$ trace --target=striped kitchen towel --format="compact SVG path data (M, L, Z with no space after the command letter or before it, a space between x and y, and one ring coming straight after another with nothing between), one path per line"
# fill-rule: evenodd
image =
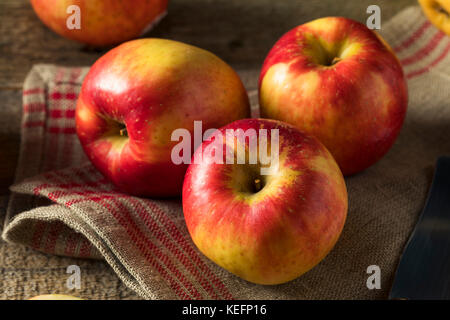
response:
M392 45L404 67L410 91L410 104L405 126L395 146L383 160L362 174L347 179L350 201L350 210L343 234L336 247L321 264L297 280L279 286L259 286L244 281L215 265L198 251L190 238L184 222L180 200L153 200L134 197L121 193L89 164L79 144L74 127L74 111L81 83L89 68L67 68L48 65L37 65L32 69L24 83L22 133L20 156L2 237L8 242L19 243L47 253L75 257L104 259L124 282L144 298L153 299L316 299L382 298L387 295L399 256L423 205L430 177L427 169L439 154L450 153L450 106L446 106L450 96L450 39L428 22L416 6L407 9L382 26L381 34ZM381 290L368 290L366 286L366 270L369 265L379 265L383 273Z

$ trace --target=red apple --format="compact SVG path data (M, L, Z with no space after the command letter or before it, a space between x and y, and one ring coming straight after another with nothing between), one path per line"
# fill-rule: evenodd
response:
M171 149L178 143L171 140L172 132L183 127L191 133L194 128L194 120L202 121L203 130L220 127L237 119L248 117L250 113L249 100L243 84L233 69L214 54L196 47L170 40L154 39L141 39L125 43L108 52L93 65L85 79L78 99L76 111L76 130L86 154L98 170L122 190L133 195L146 196L172 196L181 194L183 179L187 164L176 165L171 158Z
M31 3L38 17L51 29L60 35L73 40L95 46L103 46L115 44L135 38L139 36L148 29L151 25L159 20L166 12L168 0L135 0L131 1L111 0L31 0ZM79 29L72 28L72 24L76 22L74 14L79 15ZM78 6L79 12L73 10L73 5ZM70 29L67 24L68 20L69 21Z
M227 130L242 130L247 136L246 140L236 138L224 144L230 148L230 155L238 155L238 147L246 149L246 163L227 164L224 159L221 164L216 155L217 149L210 147L222 139L218 134L204 142L195 152L194 157L201 153L203 157L201 162L191 164L187 171L183 187L183 211L188 230L194 242L201 252L217 264L245 280L260 284L280 284L291 280L310 270L322 260L336 243L343 227L347 212L347 193L344 179L335 160L323 145L315 138L298 130L294 127L279 121L260 119L246 119L236 121L218 130L222 136L227 136ZM251 150L261 150L261 129L266 131L272 155L277 151L279 156L277 168L268 175L261 175L263 167L260 155L256 163L250 164ZM272 150L274 131L278 132L278 149ZM251 139L259 142L258 148L251 147Z
M338 17L329 17L316 20L297 27L285 34L274 46L266 58L260 75L259 92L261 116L285 121L317 137L331 152L345 175L357 173L367 168L383 157L392 146L401 128L406 114L408 97L407 86L401 65L393 52L383 39L364 25L349 19Z

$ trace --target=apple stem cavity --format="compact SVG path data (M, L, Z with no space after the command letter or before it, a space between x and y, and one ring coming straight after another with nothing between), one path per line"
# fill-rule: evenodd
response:
M437 4L436 9L439 13L446 15L448 17L450 17L449 11L448 13L440 4Z

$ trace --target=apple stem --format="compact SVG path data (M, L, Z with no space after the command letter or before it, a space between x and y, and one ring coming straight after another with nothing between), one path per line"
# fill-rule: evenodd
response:
M126 127L124 128L123 128L119 131L121 136L128 136Z
M331 63L331 65L335 65L337 63L342 60L340 57L334 57Z
M262 189L261 186L261 181L260 179L256 179L254 180L256 192L258 192Z

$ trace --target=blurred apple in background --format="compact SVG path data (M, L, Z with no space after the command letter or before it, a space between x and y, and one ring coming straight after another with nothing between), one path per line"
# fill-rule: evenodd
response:
M261 116L285 121L317 137L331 152L345 175L353 174L362 171L382 158L392 146L401 129L407 109L408 95L406 82L401 65L391 49L382 38L359 22L339 17L329 17L316 20L295 28L284 35L274 46L266 58L260 75L259 92Z
M156 22L163 17L167 10L168 0L135 0L131 1L113 0L31 0L32 5L39 18L51 29L60 35L79 42L94 46L105 46L119 43L136 38L150 28L152 24ZM74 5L79 6L80 29L70 29L67 25L69 19L69 24L74 22L70 16L78 13L72 10Z
M438 28L444 32L448 35L450 35L450 0L419 0L419 4L421 5L423 11L429 20Z
M203 130L210 128L218 128L238 119L249 117L250 109L247 93L239 77L233 69L214 54L196 47L170 40L156 39L141 39L124 43L105 54L91 68L83 83L76 107L76 127L78 136L86 154L98 170L123 191L134 195L160 197L173 196L181 194L183 179L187 164L176 165L171 158L172 148L179 142L170 140L173 130L184 128L194 137L194 121L202 121Z
M184 181L182 198L184 215L188 230L194 242L201 252L223 268L248 281L260 284L280 284L294 279L314 267L327 255L338 239L346 220L348 202L345 182L337 164L327 149L315 138L303 133L294 127L280 121L260 119L245 119L234 122L218 130L223 137L227 136L227 130L242 130L247 136L245 144L237 138L229 143L235 156L239 147L245 147L247 162L243 164L227 164L224 159L222 164L217 161L216 152L209 151L221 139L216 137L204 142L195 152L195 156L202 152L204 160L199 163L192 163L189 167ZM278 168L268 175L261 175L262 162L260 157L255 164L250 164L251 140L260 141L258 149L262 148L261 139L261 129L266 130L268 144L272 150L272 137L274 130L278 130Z

